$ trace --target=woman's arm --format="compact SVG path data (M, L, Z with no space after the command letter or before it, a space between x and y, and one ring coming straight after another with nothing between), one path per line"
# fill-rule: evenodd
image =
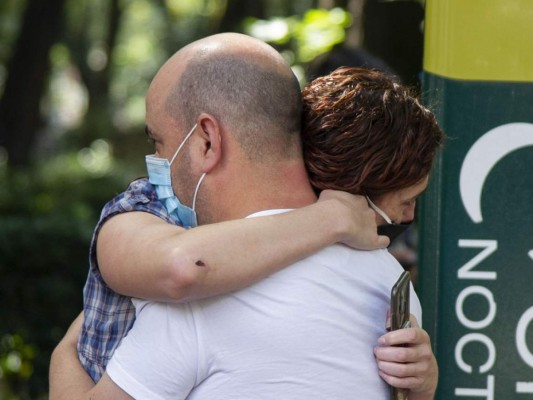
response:
M182 301L211 296L243 288L333 243L343 243L351 247L367 250L386 247L389 239L376 234L375 215L363 197L335 191L324 191L316 204L282 214L270 216L237 220L202 226L188 230L167 223L149 213L139 212L124 213L113 217L103 225L97 241L97 257L100 270L107 284L114 290L124 295L155 300Z
M99 382L96 386L82 366L78 358L77 347L78 338L80 334L83 317L83 311L72 323L64 337L56 347L53 352L50 362L49 381L49 400L128 400L132 398L111 381L106 374Z
M83 311L72 323L63 338L53 352L50 360L49 381L50 384L49 393L50 400L72 400L76 398L73 393L89 391L93 388L94 383L82 366L79 360L76 346L81 329L83 318Z

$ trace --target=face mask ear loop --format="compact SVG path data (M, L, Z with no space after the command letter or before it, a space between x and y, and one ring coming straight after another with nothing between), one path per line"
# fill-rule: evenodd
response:
M386 215L384 211L383 211L376 205L372 202L368 196L365 196L371 208L381 216L389 225L393 225L394 224L390 218Z
M176 151L174 155L170 161L169 164L172 165L172 164L179 152L192 134L196 128L197 127L197 123L196 123L186 136Z
M195 205L197 196L199 189L200 186L206 175L206 173L204 173L199 180L195 190L194 196L193 197L192 210L195 211Z

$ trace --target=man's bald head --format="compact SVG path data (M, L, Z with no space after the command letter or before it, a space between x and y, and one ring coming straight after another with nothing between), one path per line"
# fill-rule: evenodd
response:
M154 80L153 89L158 91L152 94L165 109L167 115L175 119L178 125L186 129L194 124L195 119L203 112L213 115L227 129L232 132L246 154L256 160L276 158L292 157L299 151L300 112L300 91L298 83L290 68L277 51L263 42L245 35L233 33L225 33L208 37L195 42L178 51L161 69Z

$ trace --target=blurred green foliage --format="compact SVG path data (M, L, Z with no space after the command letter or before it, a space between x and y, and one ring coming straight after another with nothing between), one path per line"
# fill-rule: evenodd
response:
M254 18L248 18L245 23L247 33L277 46L284 46L288 44L290 49L294 56L289 61L294 65L301 65L309 62L318 56L332 49L336 44L343 43L346 37L345 31L351 24L351 16L347 11L340 8L334 8L330 10L322 9L309 9L302 16L274 17L267 20L262 20Z
M267 41L279 50L293 67L301 82L305 83L304 66L317 56L344 42L352 19L347 10L335 6L337 1L328 1L329 9L315 9L319 1L245 0L65 0L61 35L49 51L50 69L46 91L30 95L39 96L41 120L36 128L37 139L28 150L31 154L31 165L15 169L8 166L8 150L0 146L0 332L0 400L47 399L49 361L51 352L82 307L82 291L88 268L88 253L92 232L104 204L125 188L128 182L144 174L144 154L151 152L144 135L144 95L155 72L174 51L197 38L223 31L240 31ZM0 5L0 96L9 73L9 62L21 29L25 6L39 0L3 0Z
M23 397L29 397L29 391L26 384L28 380L33 373L34 367L33 363L36 355L36 346L25 343L23 338L17 334L14 335L6 334L0 338L0 378L0 394L2 399L9 400L14 400Z
M45 128L40 135L40 146L35 149L34 164L25 168L9 169L6 155L0 147L0 288L2 300L0 314L0 399L46 398L49 359L53 349L82 307L82 291L88 268L88 251L93 229L104 204L125 188L128 182L144 173L143 155L151 151L144 141L144 95L152 77L169 55L183 45L209 32L208 25L222 18L225 1L168 1L156 3L145 0L125 0L120 2L120 26L113 49L106 48L109 14L108 2L103 0L74 0L66 2L63 39L54 44L50 51L51 71L49 85L42 101ZM349 13L337 8L333 10L307 10L303 15L272 16L267 19L246 18L241 22L244 30L277 46L291 64L298 66L344 40L344 30L350 23ZM90 113L95 97L90 86L109 62L109 70L108 87L105 110ZM11 39L0 47L1 70L6 68L10 45L16 39L18 24L11 22L0 30L9 33ZM22 10L10 1L4 4L2 18L20 19ZM287 28L282 38L275 36L280 23ZM0 90L5 77L0 74ZM84 143L84 137L90 138L89 143Z
M88 250L93 228L97 221L99 211L107 200L111 198L126 185L121 166L107 165L107 171L117 171L112 174L105 171L105 165L99 168L88 163L79 155L64 155L41 166L24 171L8 172L5 167L0 170L2 182L0 186L0 267L2 302L0 316L0 398L8 398L9 393L17 393L20 399L46 397L48 367L51 351L61 338L71 321L82 310L82 289L86 278L88 262Z

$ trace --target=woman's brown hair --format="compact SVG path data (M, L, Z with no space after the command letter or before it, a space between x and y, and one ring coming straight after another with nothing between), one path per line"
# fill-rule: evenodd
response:
M376 198L385 193L409 187L419 182L429 174L438 149L442 146L444 135L438 125L434 114L422 105L413 92L383 73L362 68L350 68L342 67L326 76L317 78L308 84L303 91L303 105L302 130L304 157L312 185L318 190L329 189L343 190L355 194L365 194L372 198Z

